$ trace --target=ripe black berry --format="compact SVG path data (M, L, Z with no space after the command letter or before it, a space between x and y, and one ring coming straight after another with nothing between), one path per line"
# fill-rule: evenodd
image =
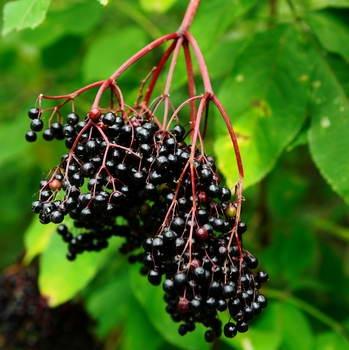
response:
M37 138L37 134L33 131L28 131L25 136L25 137L28 142L35 142Z

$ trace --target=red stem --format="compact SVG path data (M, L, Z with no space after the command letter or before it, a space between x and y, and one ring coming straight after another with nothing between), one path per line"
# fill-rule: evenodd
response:
M40 94L39 97L40 101L42 99L56 100L63 99L73 99L83 93L93 88L100 86L104 83L104 80L100 81L98 81L90 84L79 89L69 94L63 95L52 96Z
M180 35L177 33L172 33L163 36L155 40L143 48L135 54L123 64L111 75L109 79L105 80L103 84L100 87L97 93L93 104L91 110L95 109L99 109L100 100L105 90L110 86L111 82L115 81L121 74L143 57L153 50L161 45L165 42L173 39L177 39Z
M153 73L152 78L149 84L144 100L144 104L148 105L152 95L153 91L158 80L159 76L173 51L176 45L176 41L174 41L168 48L163 55L160 60Z
M183 42L183 38L181 36L176 43L176 45L173 54L172 59L167 76L164 90L163 95L165 99L163 125L164 129L166 126L168 117L170 100L169 99L170 90L173 77L178 58Z
M183 34L188 31L188 30L192 23L199 6L201 0L191 0L189 4L187 9L180 27L178 31L178 33Z
M214 103L217 107L226 124L229 134L233 144L236 160L239 174L241 179L244 177L244 170L239 147L236 134L231 123L230 119L223 106L219 100L215 95L212 95L211 98Z
M189 97L191 98L196 95L195 77L194 76L192 60L189 46L187 40L185 40L183 44L186 66L188 81L188 89ZM195 100L192 99L190 103L190 114L191 126L193 126L195 122L196 109Z
M213 94L213 91L207 66L204 57L200 48L195 38L188 32L187 33L186 31L185 36L189 43L192 47L198 63L200 71L202 77L205 90L205 92L212 94Z

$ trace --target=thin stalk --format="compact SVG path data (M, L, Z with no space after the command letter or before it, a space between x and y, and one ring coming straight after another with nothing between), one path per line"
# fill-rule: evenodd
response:
M183 34L188 31L192 23L197 11L200 4L200 0L190 0L190 2L187 9L180 27L178 31L178 33Z
M207 66L204 57L200 48L195 38L188 32L187 33L186 31L185 36L189 43L192 47L198 63L204 86L206 92L213 95L213 91Z
M156 84L160 75L162 71L173 51L176 46L176 41L174 41L168 48L163 55L160 60L158 64L153 72L152 77L145 95L144 102L142 102L146 105L148 105L150 101L153 92Z
M242 161L239 147L236 134L234 130L229 117L222 104L219 100L214 94L212 97L212 101L214 102L218 109L226 125L231 139L233 144L239 174L241 179L243 179L244 175L244 170Z
M173 39L176 39L180 36L176 33L172 33L163 36L155 40L143 48L135 54L125 62L111 75L109 79L105 80L103 84L100 87L97 93L91 109L92 110L99 109L99 104L102 96L104 92L110 85L114 81L131 66L156 48L160 46L164 43Z
M163 127L165 128L167 123L169 110L169 97L171 85L173 78L175 68L177 64L178 58L183 42L183 38L181 36L177 41L173 54L167 77L163 94L165 99L165 106L163 122Z
M41 101L43 99L53 100L66 99L73 99L80 95L81 94L93 88L101 86L104 82L104 80L100 81L98 81L85 86L71 93L63 95L59 95L53 96L41 94L39 96L39 101Z
M195 77L194 76L192 60L189 46L187 41L185 40L183 44L183 47L185 58L186 67L188 80L188 90L189 98L191 98L196 95ZM190 115L191 125L193 126L195 121L196 109L196 107L195 100L191 100L190 105Z

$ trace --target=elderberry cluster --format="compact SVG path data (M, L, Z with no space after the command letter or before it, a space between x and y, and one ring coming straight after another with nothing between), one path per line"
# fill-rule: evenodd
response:
M257 259L242 247L242 235L248 227L239 219L238 199L227 187L223 186L214 159L197 148L187 144L185 140L187 131L179 123L167 130L163 129L149 111L131 109L126 113L107 111L92 120L88 117L80 121L78 114L72 113L66 116L66 123L54 122L44 132L43 137L48 141L47 134L52 134L55 139L64 139L68 152L46 180L41 181L38 201L33 202L33 209L43 224L51 222L59 225L57 231L68 246L67 259L74 260L78 254L88 251L99 251L107 247L110 239L116 235L124 238L121 252L128 255L130 263L139 262L143 265L141 271L153 285L160 285L162 281L167 305L166 309L174 321L180 322L178 333L182 335L195 329L195 324L200 323L207 327L205 338L210 342L223 333L228 337L233 337L239 332L247 331L249 322L266 306L266 299L259 291L261 284L268 279L267 273L254 271L258 265ZM29 114L32 130L25 135L30 142L35 139L27 136L44 128L33 128L33 121L41 118L41 110L31 109ZM218 313L228 310L231 319L223 326ZM72 225L62 224L67 215L72 219Z
M53 309L49 308L45 299L40 296L37 286L37 269L33 266L26 268L19 266L13 266L4 274L0 276L0 348L8 350L26 349L27 350L56 350L60 349L81 350L97 350L101 349L88 329L93 325L91 321L81 305L72 303L67 303Z

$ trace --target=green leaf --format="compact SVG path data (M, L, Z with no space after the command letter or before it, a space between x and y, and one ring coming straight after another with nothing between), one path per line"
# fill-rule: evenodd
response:
M216 41L226 32L227 28L239 18L243 16L257 4L257 0L211 0L209 1L203 1L200 6L199 10L191 29L202 48L204 52L209 51Z
M345 7L349 7L349 0L309 0L309 8L315 9L319 9L329 7L339 7L337 8ZM300 0L302 1L304 0Z
M347 17L336 15L334 13L322 11L323 12L310 13L307 17L307 21L311 28L318 38L324 48L331 52L337 53L341 55L349 62L349 27L347 23Z
M68 34L79 35L85 35L95 27L101 18L104 9L95 2L90 1L86 2L78 3L58 11L53 11L49 13L45 22L37 28L33 30L26 30L21 32L20 39L24 41L27 44L31 44L35 46L42 47L50 45L61 37ZM77 21L76 18L88 18L88 21Z
M283 337L282 344L279 349L288 350L307 350L312 349L313 343L314 341L312 331L308 321L302 312L294 306L284 303L278 304L278 309L279 321L282 326L282 335Z
M26 252L24 259L25 264L29 264L36 256L43 252L48 245L50 241L51 235L55 232L56 228L55 224L42 225L36 216L25 233L24 239Z
M98 333L101 337L105 337L112 329L124 321L129 313L130 297L131 298L129 281L127 273L117 273L112 280L101 286L94 289L87 300L87 309L94 319L96 319L98 324ZM120 303L121 299L123 303ZM112 305L116 307L111 307Z
M308 272L316 264L316 241L313 233L308 226L299 221L292 225L288 225L281 230L283 232L275 232L272 243L261 253L261 260L266 270L278 281L286 281L289 287L296 287L301 280L309 279ZM303 251L300 256L299 251Z
M34 28L41 24L44 20L46 16L47 11L52 0L18 0L16 1L8 2L5 6L3 15L4 21L2 33L5 35L15 30L19 31L26 28Z
M172 7L176 1L177 0L139 0L141 6L145 11L152 12L164 13Z
M87 253L77 257L76 261L71 262L66 259L67 246L58 235L53 235L47 248L41 256L40 264L39 287L42 295L47 297L50 306L56 306L65 302L71 299L90 282L105 262L111 253L115 252L115 245L116 241L114 240L112 245L106 250L96 253Z
M0 128L0 150L1 148L0 157L0 166L6 162L22 154L32 147L25 141L24 135L27 130L28 126L28 120L25 114L22 116L17 118L13 121L8 123L3 123Z
M313 79L313 86L314 88L311 109L312 123L309 132L309 140L311 153L314 160L321 173L336 192L342 196L347 203L349 203L349 165L347 151L349 148L349 139L348 135L349 125L349 101L348 96L336 73L323 57L314 55L315 68Z
M134 54L146 44L146 36L142 30L135 28L126 28L121 30L117 30L112 33L107 33L99 35L97 39L92 43L83 63L83 73L86 81L105 78L109 76L127 59Z
M139 269L136 265L132 270L131 275L131 285L132 291L138 301L143 307L150 321L158 332L170 343L182 349L189 350L203 350L211 348L204 340L203 330L202 327L197 327L196 331L188 334L184 337L181 337L178 333L178 327L179 325L172 321L169 315L165 311L165 303L163 299L163 293L162 288L151 286L145 277L139 274Z
M317 350L338 350L349 349L349 343L347 339L335 333L327 332L328 333L323 333L319 335L316 337L315 348Z
M137 301L131 293L130 295L130 301L128 313L129 316L125 319L124 330L122 336L123 336L122 345L122 350L132 350L145 348L145 339L146 341L146 350L157 350L164 343L163 339L153 326L149 319L142 308L142 307ZM152 317L157 317L157 315L153 315Z
M305 49L297 31L288 26L282 26L264 33L258 34L237 60L233 71L223 84L219 95L232 118L232 122L238 135L240 148L245 169L245 187L249 186L261 180L274 166L281 153L297 134L303 125L306 114L306 106L308 91L308 82L310 71L309 60L304 51ZM214 144L219 167L228 180L228 184L233 186L237 178L232 150L231 141L219 124L215 129L217 136Z

